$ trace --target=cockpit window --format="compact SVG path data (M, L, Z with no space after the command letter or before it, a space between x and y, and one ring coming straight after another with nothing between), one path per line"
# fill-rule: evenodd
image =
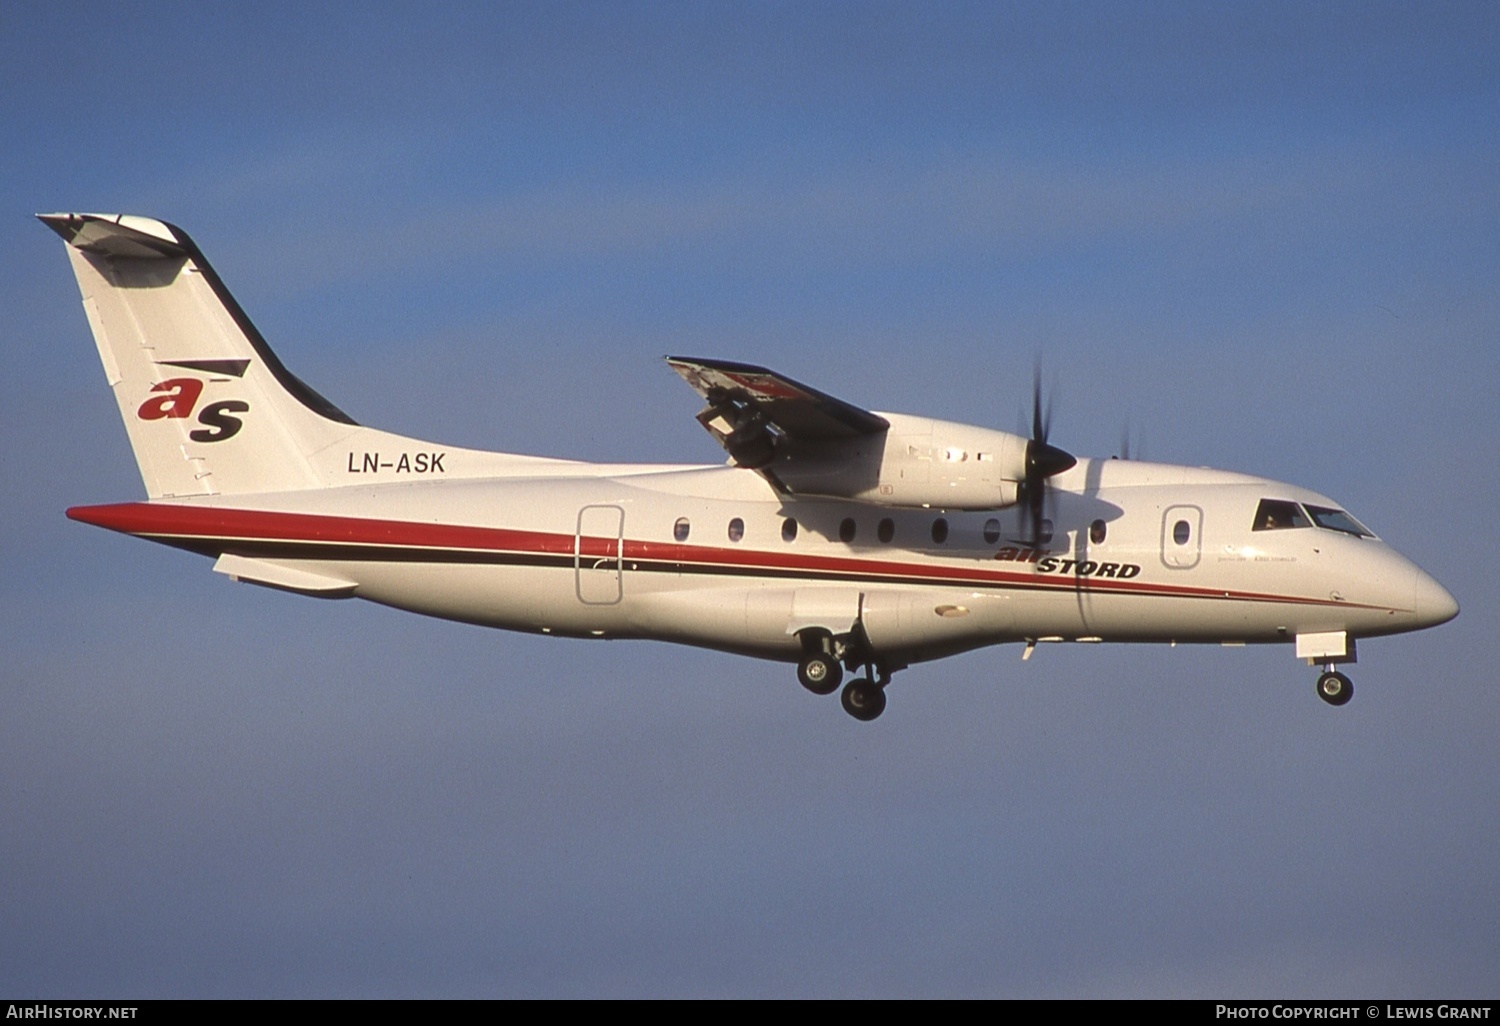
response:
M1253 526L1253 531L1263 531L1310 527L1311 523L1297 503L1284 500L1262 499L1256 511Z
M1321 527L1346 533L1359 537L1375 537L1372 533L1349 514L1341 510L1311 505L1307 505L1306 510L1316 524Z

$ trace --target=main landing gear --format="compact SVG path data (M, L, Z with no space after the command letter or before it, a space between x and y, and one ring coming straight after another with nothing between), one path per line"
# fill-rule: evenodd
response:
M848 683L841 694L841 704L848 714L861 721L872 721L881 715L886 706L884 683L878 683L868 677L860 677Z
M798 680L805 688L816 695L829 695L837 689L844 673L836 658L831 654L819 651L804 655L798 666Z
M1353 694L1353 685L1351 680L1343 674L1334 670L1333 664L1327 664L1324 673L1319 676L1316 685L1317 694L1324 701L1333 706L1342 706L1349 702Z
M890 683L892 669L876 658L864 635L862 626L857 623L849 634L836 637L825 631L803 631L801 637L805 651L798 664L798 680L806 688L816 695L827 695L837 691L843 676L842 661L851 671L863 666L865 675L856 678L845 685L841 694L841 704L848 714L861 721L871 721L880 716L886 707L885 687Z

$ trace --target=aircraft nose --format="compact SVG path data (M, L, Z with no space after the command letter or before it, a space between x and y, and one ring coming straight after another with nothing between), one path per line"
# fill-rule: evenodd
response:
M1415 593L1415 617L1422 628L1439 625L1455 618L1459 612L1458 602L1440 583L1419 569L1415 573L1414 589Z

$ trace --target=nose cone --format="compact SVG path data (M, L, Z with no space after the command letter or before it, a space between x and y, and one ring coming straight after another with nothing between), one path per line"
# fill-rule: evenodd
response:
M1414 605L1417 624L1419 628L1435 626L1450 621L1458 615L1459 607L1452 595L1438 582L1421 570L1416 570L1414 583L1415 599Z

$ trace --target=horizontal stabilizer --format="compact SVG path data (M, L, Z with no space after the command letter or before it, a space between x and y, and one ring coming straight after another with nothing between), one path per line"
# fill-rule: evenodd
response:
M255 559L229 553L219 556L213 568L215 572L226 574L236 581L246 582L317 597L332 598L347 598L353 596L357 587L355 583L292 566Z
M165 223L153 219L129 215L79 214L56 213L37 215L39 219L71 245L81 251L109 257L137 259L168 258L185 258L190 254Z

